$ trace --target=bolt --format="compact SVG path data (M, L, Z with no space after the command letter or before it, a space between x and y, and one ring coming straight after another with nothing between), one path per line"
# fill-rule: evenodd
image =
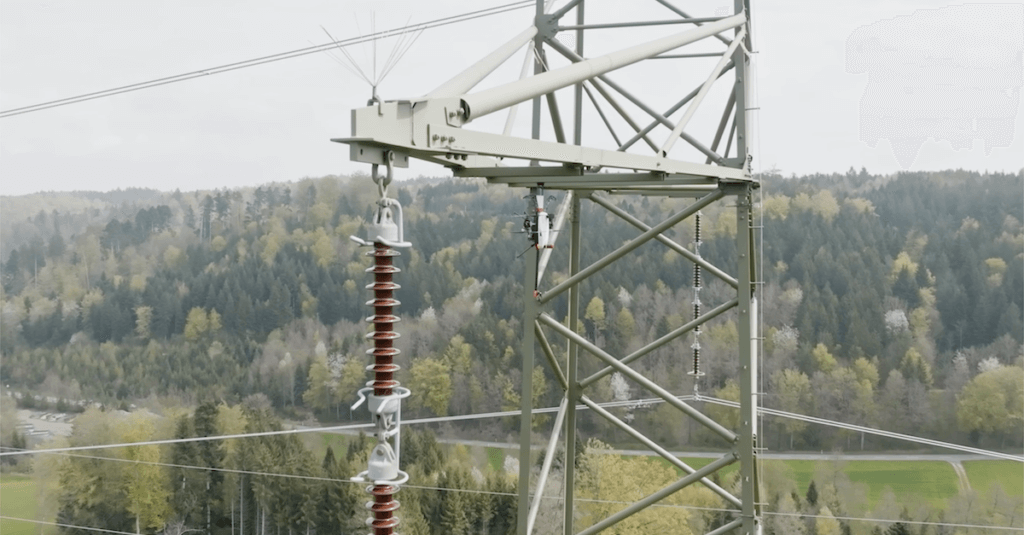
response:
M440 137L438 134L433 134L432 139L434 141L438 141Z

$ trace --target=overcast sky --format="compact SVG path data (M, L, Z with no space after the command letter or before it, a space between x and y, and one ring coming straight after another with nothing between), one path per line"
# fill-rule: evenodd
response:
M775 167L785 173L835 172L865 166L871 173L956 168L1018 172L1024 165L1024 116L1021 102L1024 7L1020 4L952 4L926 1L755 1L753 12L756 74L755 170ZM346 148L327 140L349 135L349 109L364 105L371 89L325 54L313 55L53 109L0 119L0 194L15 195L48 190L105 190L136 186L167 190L241 186L366 170L368 166L349 162ZM0 4L0 109L4 110L324 43L321 24L340 40L369 32L372 13L379 31L501 4L504 0L244 1L3 0ZM384 99L421 96L530 24L531 10L525 9L469 23L427 30L378 90ZM671 103L700 83L715 60L688 74L666 74L673 63L663 60L615 78L636 89L657 87L651 102ZM673 16L668 10L648 0L588 1L588 21L643 20ZM693 16L721 15L730 1L676 1ZM637 35L616 37L588 40L588 56L635 44ZM518 74L523 55L517 55L481 87L508 82ZM348 49L364 69L371 70L372 47L364 44ZM421 163L404 172L405 176L449 174L442 168ZM713 130L713 108L692 126ZM379 63L387 59L393 40L378 44ZM685 29L676 26L644 33L654 36Z

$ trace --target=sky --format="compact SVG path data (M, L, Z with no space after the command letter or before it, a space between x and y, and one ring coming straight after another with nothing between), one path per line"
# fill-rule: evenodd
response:
M866 168L871 173L958 168L1017 173L1024 167L1024 116L1020 95L1024 79L1024 4L968 4L903 0L753 1L753 49L752 119L754 171L773 169L787 175ZM371 88L324 53L317 54L62 107L0 119L0 194L148 187L163 190L253 186L268 182L368 171L368 165L349 162L347 148L328 139L350 135L350 109L365 105ZM120 0L5 0L0 3L0 110L14 108L325 43L324 27L340 39L499 5L506 0L221 1L127 2ZM423 32L377 91L385 99L422 96L531 24L530 8ZM612 76L662 110L701 83L717 60L649 61ZM661 19L673 14L653 1L588 0L587 22ZM586 53L590 57L684 29L665 26L588 37ZM713 133L726 93L718 84L686 131ZM674 0L692 16L724 15L732 2ZM515 80L524 59L519 53L478 87L491 87ZM588 106L584 143L608 148L611 139ZM398 177L449 175L444 168L421 162L398 172ZM348 50L362 69L372 71L373 46L360 44ZM505 118L495 116L467 127L500 130ZM378 68L386 60L396 39L377 43ZM521 109L515 133L526 136L526 111ZM709 39L695 45L698 51L715 50L716 41ZM681 142L675 157L698 158ZM560 106L571 109L571 94L559 93ZM630 113L645 125L649 120L635 107ZM553 69L565 63L549 57Z

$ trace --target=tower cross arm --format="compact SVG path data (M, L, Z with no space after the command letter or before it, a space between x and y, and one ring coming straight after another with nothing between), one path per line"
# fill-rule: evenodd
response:
M352 111L352 137L336 138L331 141L349 144L352 160L367 163L381 163L384 151L390 150L399 155L396 166L407 166L407 158L411 156L455 168L491 168L503 166L502 159L527 159L573 166L595 168L610 168L661 173L683 174L718 179L746 181L751 177L745 169L676 160L655 155L645 155L538 140L528 139L463 129L459 118L460 98L442 98L419 101L395 101L379 103Z

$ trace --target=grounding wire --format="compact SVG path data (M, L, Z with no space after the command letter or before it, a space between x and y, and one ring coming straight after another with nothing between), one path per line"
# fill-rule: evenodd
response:
M293 58L351 45L368 42L402 29L412 31L429 29L513 11L534 5L532 0L520 1L416 24L403 28L399 28L314 46L213 67L181 74L55 100L17 108L0 111L0 118L4 118L116 95L193 79Z

